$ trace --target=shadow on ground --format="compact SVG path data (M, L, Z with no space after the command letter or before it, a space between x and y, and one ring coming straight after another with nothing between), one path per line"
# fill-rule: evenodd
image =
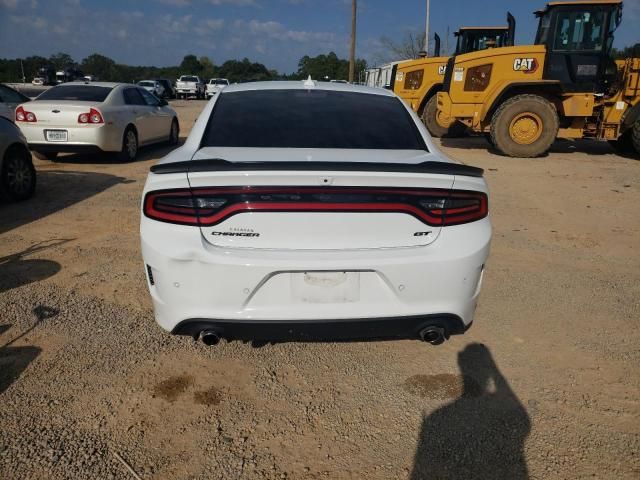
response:
M90 154L67 154L59 155L53 163L68 164L120 164L114 157L115 156L108 153L92 153ZM139 151L136 159L133 163L162 158L170 152L183 145L187 137L181 137L178 145L170 145L166 143L162 143L141 147Z
M621 154L617 152L605 141L599 141L586 139L582 140L577 140L557 139L550 148L549 153L558 153L562 154L581 153L592 155L617 155L623 158L638 159L633 155ZM484 136L476 135L462 137L454 138L441 138L441 145L444 147L462 149L485 149L494 155L505 156L490 144ZM549 156L546 153L542 158Z
M27 259L26 257L50 248L55 248L74 239L54 239L47 241L39 242L20 252L0 258L0 293L51 277L60 271L61 265L57 262L44 259Z
M33 346L25 346L13 347L11 345L27 335L29 333L44 320L55 317L59 313L58 309L43 305L39 305L32 310L36 320L33 325L16 337L0 346L0 395L13 383L17 380L26 369L32 361L34 361L41 352L40 348ZM0 335L2 335L13 326L9 324L7 325L0 325Z
M521 480L529 478L524 453L524 443L529 433L531 426L527 412L498 369L488 348L480 344L471 344L457 355L461 376L462 389L458 398L423 419L410 480L453 479L500 479Z
M99 193L117 184L130 182L124 178L108 174L92 172L81 172L45 170L37 172L37 184L35 196L25 202L7 203L0 203L0 234L47 216Z

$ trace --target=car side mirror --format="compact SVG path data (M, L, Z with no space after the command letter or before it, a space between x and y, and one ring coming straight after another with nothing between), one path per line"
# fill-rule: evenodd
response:
M159 99L158 106L167 106L168 104L168 102L164 99Z

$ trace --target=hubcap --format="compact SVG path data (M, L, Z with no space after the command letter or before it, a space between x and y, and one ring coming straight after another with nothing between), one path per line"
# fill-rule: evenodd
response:
M130 158L134 158L136 156L137 150L137 142L135 134L132 130L127 133L126 142L126 146L128 154Z
M17 157L13 157L8 160L7 169L7 186L10 191L18 195L26 193L30 186L32 179L32 172L27 163L24 159Z
M512 140L521 145L530 145L539 139L542 133L543 123L541 118L536 114L532 112L524 112L515 116L511 122L509 128L509 133Z

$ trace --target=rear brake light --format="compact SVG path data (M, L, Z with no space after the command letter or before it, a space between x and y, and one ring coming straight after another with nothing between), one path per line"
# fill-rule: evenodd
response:
M99 124L104 123L104 119L99 111L91 107L89 113L83 113L78 116L78 123L85 124L89 123L92 124Z
M15 114L16 120L17 121L22 122L26 122L30 123L37 122L37 119L34 113L27 111L21 106L17 107Z
M410 215L431 226L446 226L463 224L482 219L488 215L488 202L486 194L481 192L457 190L351 187L225 187L152 191L146 194L143 206L144 215L152 219L175 224L210 226L218 224L239 213L252 212L343 212L402 213Z

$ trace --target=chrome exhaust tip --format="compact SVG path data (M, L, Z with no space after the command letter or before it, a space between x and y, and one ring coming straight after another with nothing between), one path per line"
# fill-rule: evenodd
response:
M208 346L215 346L220 342L220 338L219 334L215 331L211 330L202 330L199 337L202 342L203 343Z
M427 342L433 345L439 345L443 343L446 339L445 329L441 327L435 326L430 326L423 329L418 333L422 341Z

